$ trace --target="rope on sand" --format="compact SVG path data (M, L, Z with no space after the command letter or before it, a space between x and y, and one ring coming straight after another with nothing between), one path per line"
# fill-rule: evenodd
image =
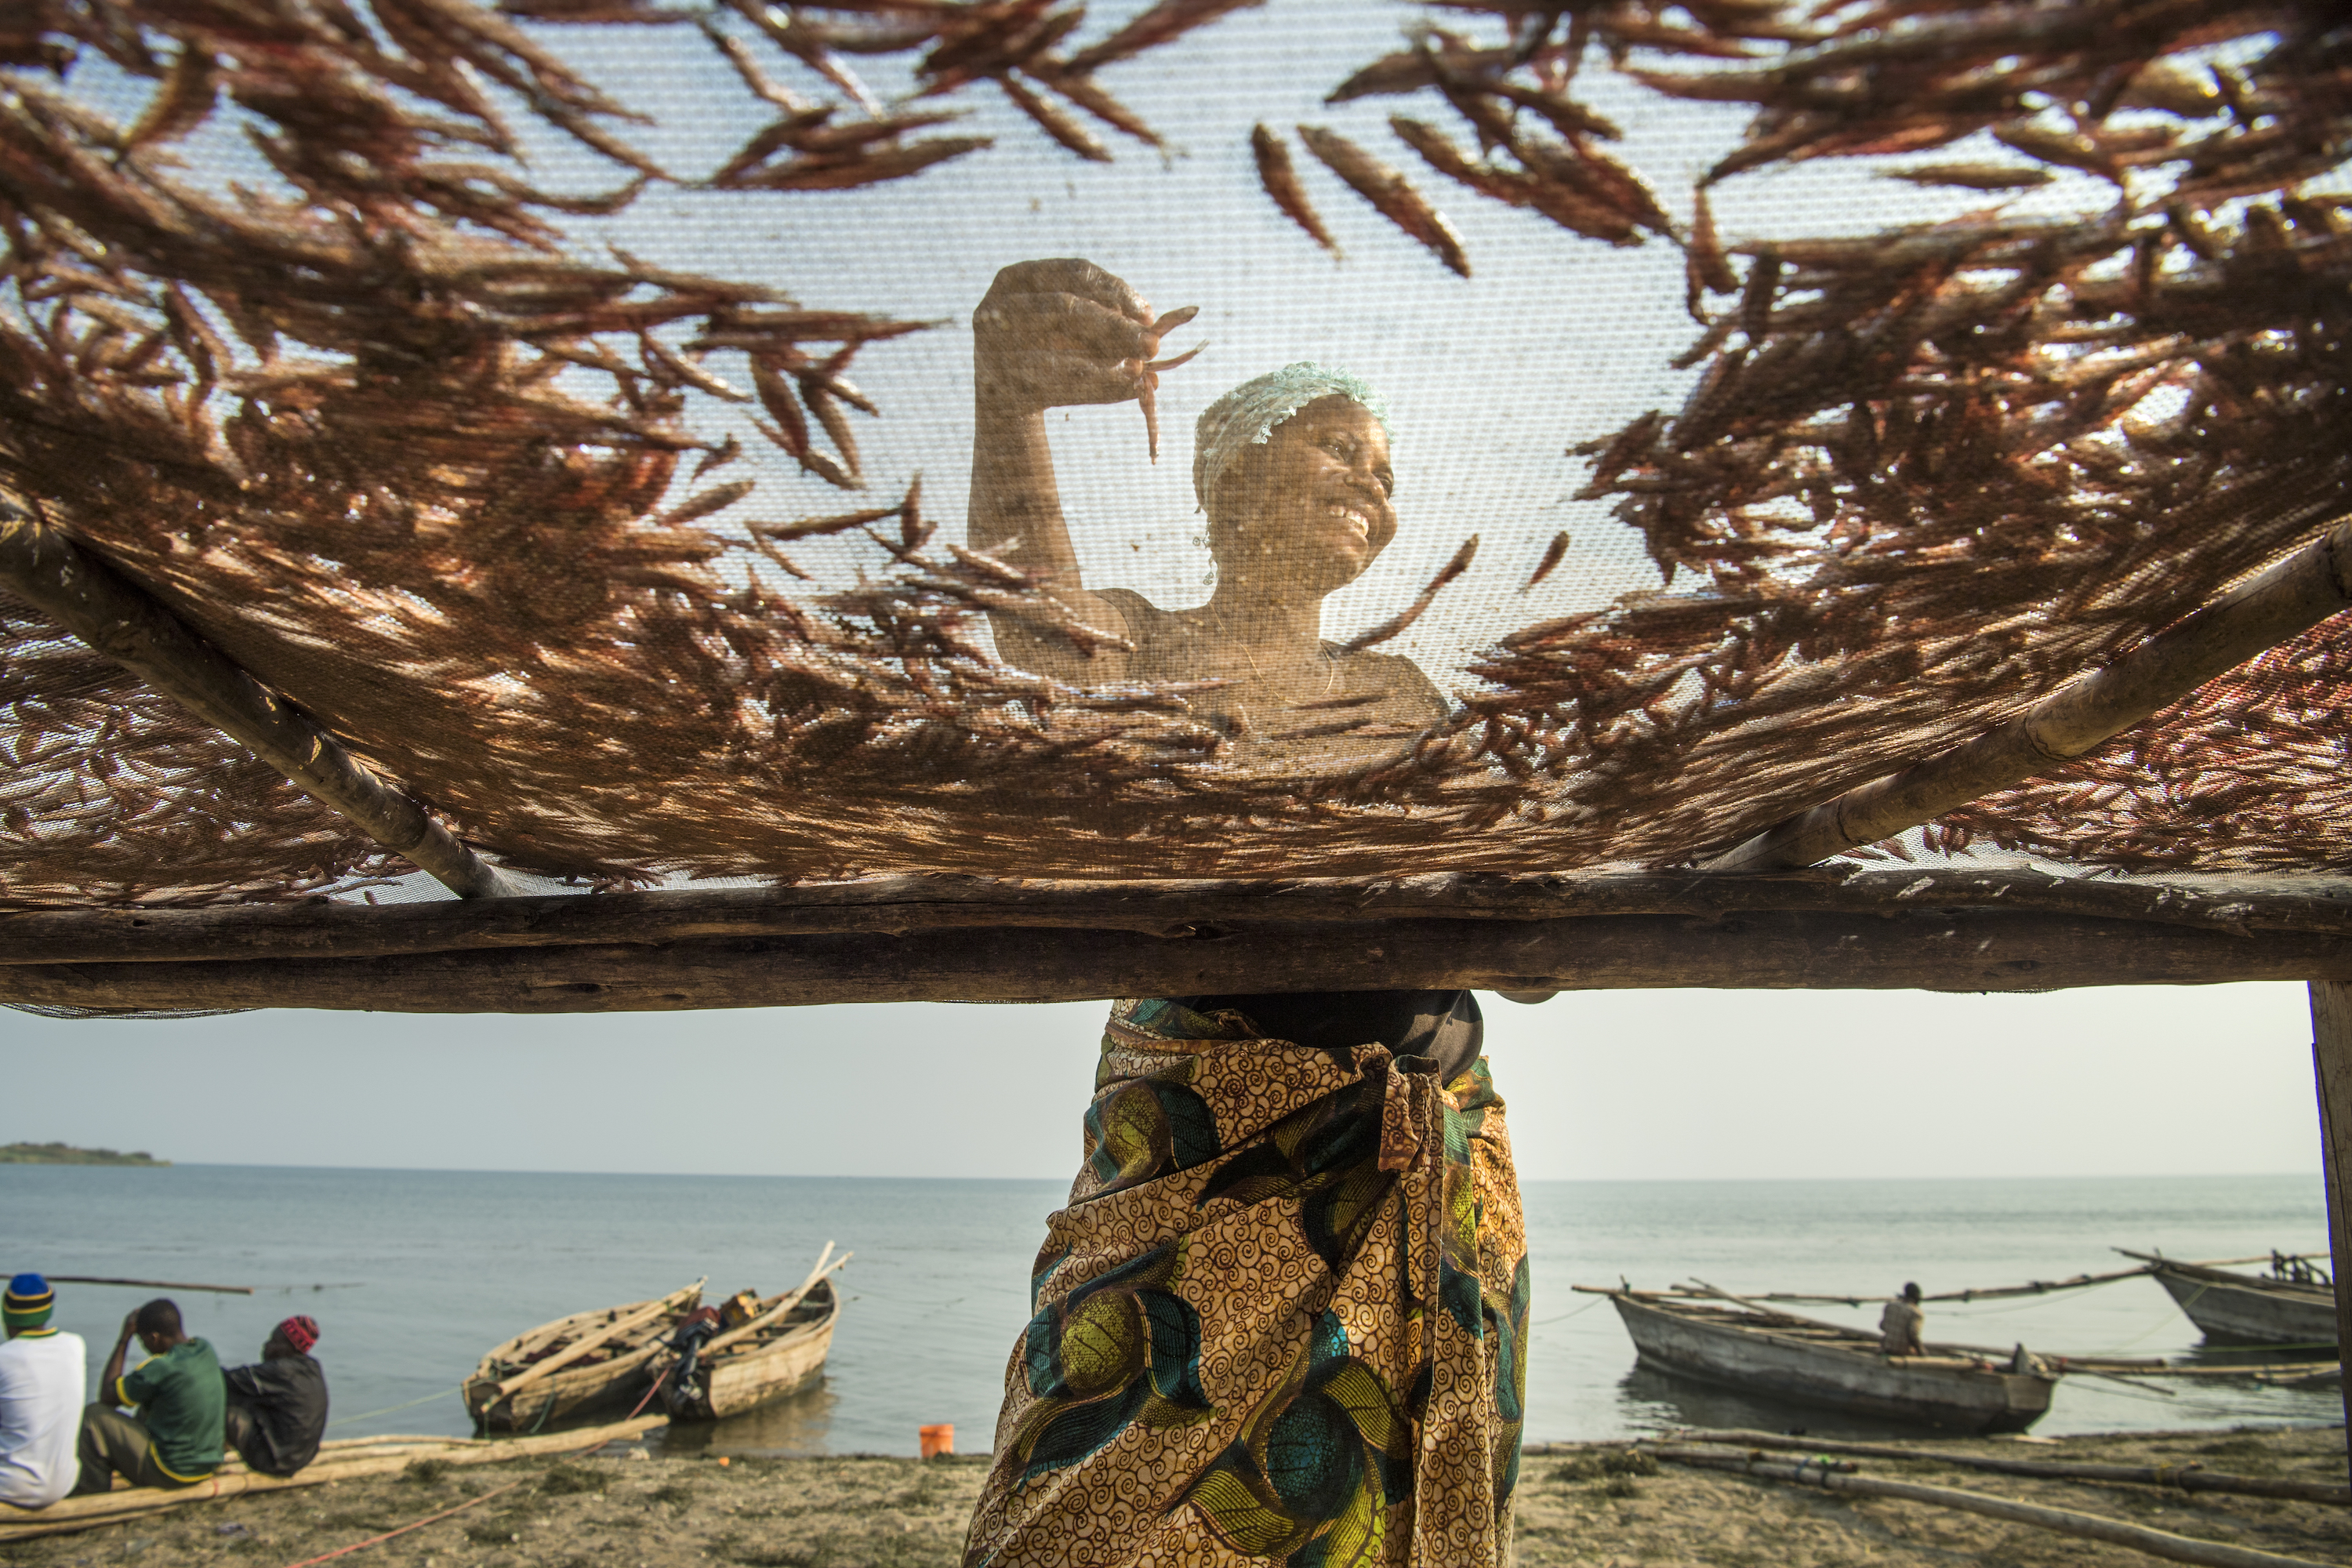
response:
M312 1568L316 1565L446 1519L522 1486L525 1482L518 1480L467 1500L454 1507L379 1535L290 1565L289 1568Z
M410 1531L441 1521L526 1484L524 1480L518 1480L451 1508L369 1539L291 1564L288 1568L309 1568L382 1542ZM604 1447L612 1440L604 1428L592 1441L566 1453L571 1454L583 1453ZM642 1400L637 1409L642 1410L645 1405Z

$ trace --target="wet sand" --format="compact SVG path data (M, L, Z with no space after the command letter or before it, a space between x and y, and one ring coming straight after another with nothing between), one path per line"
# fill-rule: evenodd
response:
M283 1568L510 1486L487 1501L337 1563L433 1568L944 1568L956 1563L986 1462L976 1455L928 1462L898 1458L633 1458L616 1449L594 1457L388 1476L201 1504L153 1518L0 1547L0 1563L80 1568L122 1563ZM1628 1475L1616 1445L1558 1445L1529 1452L1523 1465L1516 1524L1519 1568L1688 1564L1717 1568L2093 1568L2154 1562L2136 1552L1910 1502L1858 1499L1667 1465L1654 1475ZM1862 1474L1950 1486L2326 1563L2352 1563L2352 1510L2298 1501L2002 1477L1937 1463L1937 1455L1962 1452L2082 1462L2179 1465L2342 1484L2347 1472L2342 1430L2307 1429L1915 1443L1918 1461L1859 1460Z

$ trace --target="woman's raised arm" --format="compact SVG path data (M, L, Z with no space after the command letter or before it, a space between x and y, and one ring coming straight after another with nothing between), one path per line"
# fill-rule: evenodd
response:
M1124 281L1081 259L1024 261L1003 268L975 312L975 437L969 513L970 543L1044 583L1084 621L1105 631L1125 633L1125 618L1116 605L1085 590L1059 497L1044 415L1052 406L1118 403L1136 397L1143 385L1139 367L1150 357L1151 310ZM1010 663L1071 684L1095 685L1125 678L1129 656L1111 648L1087 655L1066 638L1008 614L991 616L1000 651Z

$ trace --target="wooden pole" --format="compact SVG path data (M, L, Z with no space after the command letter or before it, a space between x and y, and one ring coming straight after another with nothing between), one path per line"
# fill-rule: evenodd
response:
M466 899L509 896L520 890L404 795L387 787L325 731L202 639L161 604L100 557L0 497L0 583L89 646L245 746L313 798L341 815L382 846L404 858Z
M681 942L939 931L1059 929L1207 942L1281 924L1365 928L1410 918L1497 923L1494 940L1509 941L1509 924L1610 916L1675 916L1718 923L1773 913L1914 916L1969 908L2122 921L2231 935L2252 948L2273 932L2352 937L2352 878L2308 876L2187 876L2116 879L2052 876L2028 868L1863 868L1848 864L1787 872L1731 875L1606 871L1537 874L1443 873L1397 879L1176 879L1156 882L1092 882L908 875L788 887L674 890L380 905L301 903L196 908L31 910L0 914L0 965L356 958L467 951L601 945L647 947Z
M2352 524L2347 522L2243 585L2143 642L2104 668L2079 678L2007 723L1935 759L1864 784L1766 830L1705 864L1709 871L1741 871L1806 866L1927 823L1961 805L2076 758L2246 660L2352 605Z
M2313 981L2308 987L2314 1031L2314 1053L2331 1256L2340 1356L2352 1352L2352 1285L2346 1280L2346 1269L2352 1262L2352 1191L2347 1189L2346 1162L2352 1153L2352 984L2340 981ZM2352 1378L2347 1378L2343 1391L2347 1414L2347 1476L2352 1476Z
M1969 1468L2042 1479L2070 1479L2176 1487L2183 1490L2252 1495L2344 1506L2352 1505L2352 1489L2315 1482L2206 1470L2195 1463L2179 1466L2128 1466L2014 1459L1979 1456L1956 1450L1839 1441L1738 1429L1685 1430L1672 1435L1673 1442L1898 1460Z
M1609 989L1639 987L2031 990L2084 985L2204 984L2240 980L2352 980L2352 937L2293 931L2244 935L2145 922L2000 910L1895 914L1763 912L1713 921L1676 916L1600 916L1552 921L1397 920L1350 924L1262 924L1164 937L1129 931L1011 927L775 938L438 952L375 958L0 964L0 1002L97 1008L284 1007L436 1013L656 1011L889 1001L1052 1001L1241 991L1422 988Z
M290 1489L403 1471L418 1458L432 1458L454 1466L469 1466L583 1451L636 1436L668 1423L666 1415L643 1415L610 1425L537 1436L488 1441L451 1438L427 1443L400 1443L391 1454L328 1453L336 1444L323 1445L320 1458L288 1479L251 1471L234 1460L208 1479L183 1489L120 1489L109 1493L65 1499L37 1510L0 1503L0 1544L47 1535L74 1532L195 1503L250 1493Z
M1788 1464L1694 1447L1643 1444L1643 1449L1670 1462L1740 1472L1766 1479L1819 1486L1828 1490L1926 1503L2130 1548L2158 1557L2215 1568L2328 1568L2314 1562L2220 1542L2199 1540L2099 1516L2013 1501L1958 1489L1886 1480L1832 1470L1822 1465Z
M85 1277L52 1274L46 1277L52 1284L64 1283L220 1293L254 1294L254 1288L250 1287L102 1277Z

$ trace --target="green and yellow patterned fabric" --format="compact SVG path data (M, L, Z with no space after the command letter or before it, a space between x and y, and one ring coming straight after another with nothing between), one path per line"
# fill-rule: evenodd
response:
M1156 997L1118 1002L1108 1022L1070 1205L1052 1215L1033 1278L1033 1318L1010 1360L992 1471L969 1539L967 1568L1121 1568L1132 1564L1330 1568L1428 1563L1468 1567L1506 1563L1521 1434L1529 1290L1523 1228L1502 1103L1483 1058L1447 1084L1379 1042L1327 1050L1265 1037L1242 1012L1201 1013Z

